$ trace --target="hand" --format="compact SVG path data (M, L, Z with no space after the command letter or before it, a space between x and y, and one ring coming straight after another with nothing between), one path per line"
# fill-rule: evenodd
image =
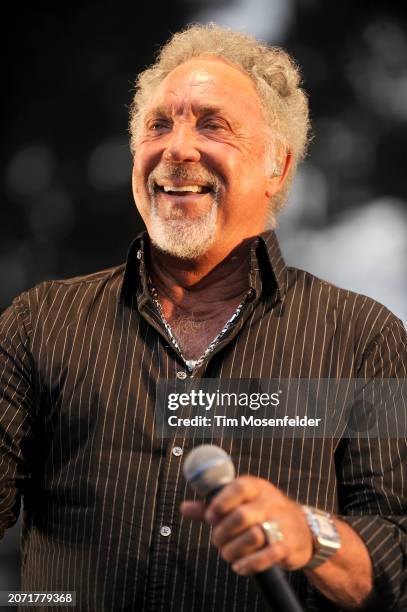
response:
M181 504L181 513L185 518L207 522L213 525L212 541L219 549L224 560L232 564L232 570L241 575L251 575L262 571L277 563L287 570L299 569L309 562L313 553L313 544L312 535L304 514L299 504L291 500L267 480L247 475L238 478L223 488L213 499L207 508L202 501L186 501ZM284 540L266 546L265 536L260 523L272 520L278 521Z

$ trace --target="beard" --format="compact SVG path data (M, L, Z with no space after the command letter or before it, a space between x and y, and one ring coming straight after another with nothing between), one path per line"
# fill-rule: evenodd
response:
M157 168L151 173L148 181L151 205L150 226L150 237L153 244L161 250L173 256L183 259L195 259L203 255L215 241L216 236L218 208L219 204L218 196L220 185L219 179L212 173L204 169L192 170L184 166L168 164L163 167ZM181 179L192 183L205 182L212 187L212 202L209 210L200 216L191 219L182 208L175 208L168 214L164 216L158 212L157 192L154 187L155 181L162 179Z
M211 206L210 210L200 217L193 219L187 218L183 210L178 210L173 212L170 217L164 218L158 214L156 202L152 202L151 216L150 221L151 225L150 236L153 244L161 250L179 258L186 259L192 259L197 258L204 254L215 241L217 222L217 203L214 201Z

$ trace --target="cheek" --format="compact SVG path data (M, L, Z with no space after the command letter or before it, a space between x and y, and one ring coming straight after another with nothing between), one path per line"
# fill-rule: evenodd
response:
M133 182L135 185L138 192L142 191L152 170L156 167L160 160L160 153L155 146L140 144L137 148L134 158L133 173Z
M135 156L132 173L132 186L133 196L137 207L140 213L144 216L143 211L148 208L148 196L146 184L148 175L145 169L145 165L143 159Z
M135 196L140 193L143 184L142 177L140 170L136 161L136 159L134 162L132 174L132 184L133 192L134 196Z
M218 168L225 176L231 184L239 185L242 188L252 186L257 183L260 179L264 179L265 169L265 154L264 147L259 145L253 146L243 151L233 151L227 150L224 155L218 156L219 163Z
M265 173L261 163L259 156L256 163L252 163L248 160L230 167L229 170L230 190L243 196L250 197L259 193L262 189L265 178Z
M133 178L137 183L142 178L144 173L145 161L143 156L141 152L137 151L134 158L133 173Z

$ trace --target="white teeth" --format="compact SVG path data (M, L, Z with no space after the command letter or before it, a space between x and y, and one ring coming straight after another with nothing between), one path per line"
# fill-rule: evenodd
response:
M185 192L187 191L197 193L201 193L203 190L202 186L197 185L179 186L179 187L164 185L163 188L165 192Z

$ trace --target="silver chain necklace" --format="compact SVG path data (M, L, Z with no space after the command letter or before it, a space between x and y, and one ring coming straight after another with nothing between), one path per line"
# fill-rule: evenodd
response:
M191 371L201 365L207 356L215 347L237 319L255 291L251 287L237 307L235 311L218 334L213 339L205 351L198 360L187 360L184 356L180 347L173 333L171 328L164 315L159 298L158 293L152 282L150 275L147 272L147 283L153 302L160 317L164 325L174 347L177 349L189 370Z

